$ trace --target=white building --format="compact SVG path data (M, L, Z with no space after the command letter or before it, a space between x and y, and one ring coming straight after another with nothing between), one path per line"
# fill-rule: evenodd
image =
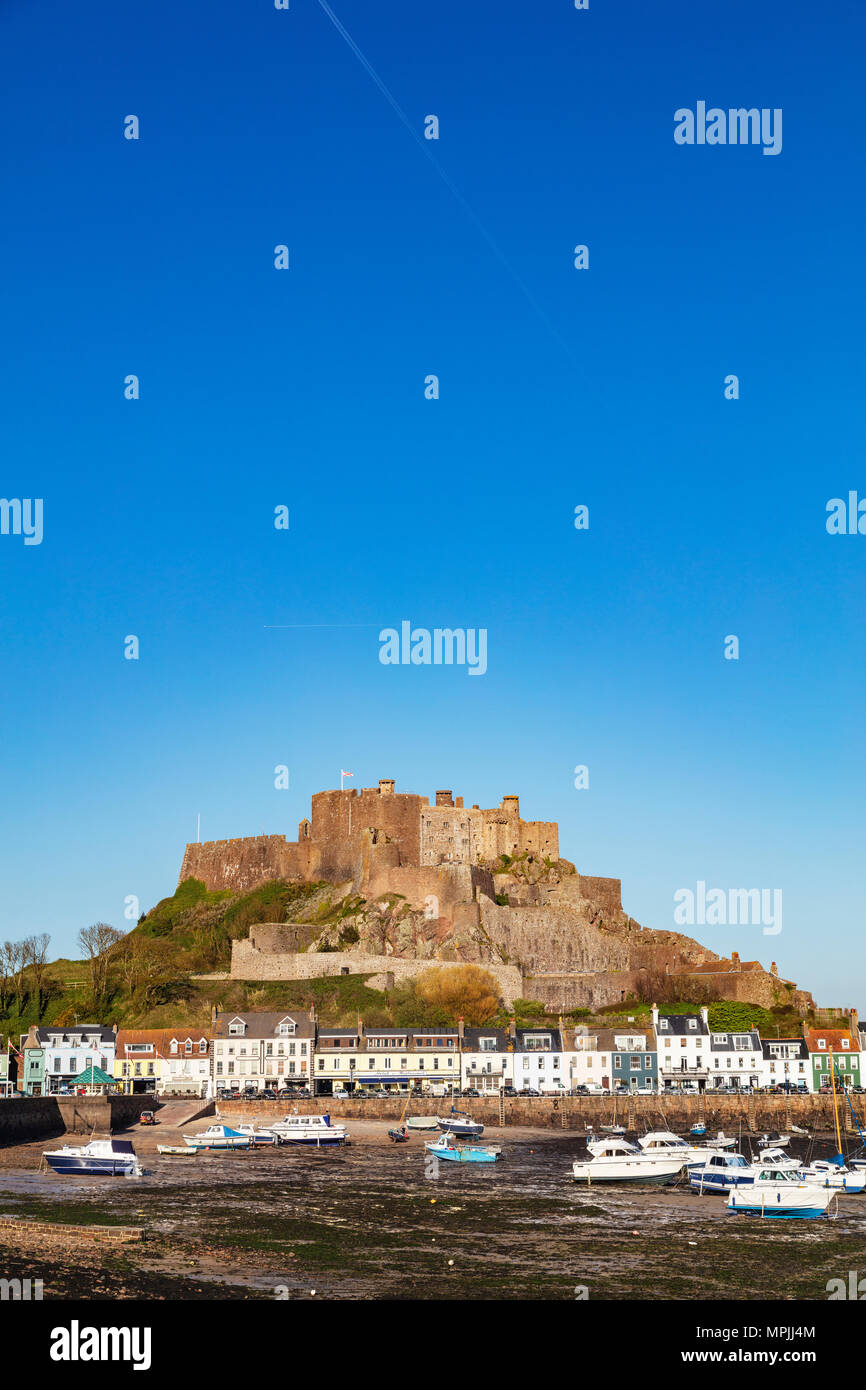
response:
M274 1012L216 1013L212 1027L213 1045L213 1082L215 1093L222 1089L270 1089L288 1091L311 1087L315 1031L315 1016L300 1009L285 1013Z

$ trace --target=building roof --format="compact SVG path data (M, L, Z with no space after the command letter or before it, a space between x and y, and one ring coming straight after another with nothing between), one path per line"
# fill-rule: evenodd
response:
M117 1034L116 1056L121 1059L127 1055L127 1049L129 1045L151 1044L153 1057L174 1057L183 1054L186 1042L190 1041L198 1055L205 1056L200 1050L200 1045L204 1040L210 1048L210 1036L208 1031L203 1029L182 1027L155 1029L120 1029ZM177 1041L178 1049L173 1052L171 1048L172 1041ZM147 1054L137 1052L133 1055L140 1057Z
M710 1029L710 1051L735 1051L739 1052L752 1051L757 1052L761 1051L761 1041L757 1029L726 1030ZM747 1046L737 1048L733 1045L735 1037L747 1040Z
M560 1029L542 1026L534 1028L520 1028L516 1029L515 1050L519 1052L539 1049L529 1048L527 1044L530 1039L540 1036L550 1037L550 1051L562 1051L562 1042Z
M463 1050L472 1052L479 1051L480 1038L495 1038L495 1050L505 1052L511 1048L511 1040L507 1029L491 1025L487 1027L468 1027L464 1029Z
M670 1015L659 1015L657 1031L657 1035L668 1036L707 1036L709 1031L708 1026L701 1014L672 1014Z
M71 1084L93 1086L113 1086L117 1084L116 1079L97 1066L90 1066L72 1080Z
M779 1038L775 1039L761 1039L762 1052L765 1059L774 1060L774 1056L771 1050L773 1046L785 1045L789 1048L796 1047L793 1059L807 1059L809 1055L809 1050L803 1038Z
M278 1011L228 1012L218 1013L212 1027L212 1038L217 1039L240 1036L229 1032L229 1025L236 1021L243 1021L246 1025L244 1036L248 1038L272 1038L282 1036L279 1032L280 1024L291 1021L295 1024L295 1038L312 1038L315 1034L315 1026L311 1015L305 1010Z
M52 1038L60 1037L63 1044L72 1045L72 1039L80 1040L73 1045L84 1045L90 1037L98 1036L99 1042L110 1043L115 1040L115 1030L107 1025L84 1023L70 1026L50 1025L38 1026L35 1030L35 1036L40 1046L49 1045Z
M832 1050L842 1052L859 1051L859 1036L856 1047L853 1043L850 1031L846 1029L823 1029L819 1028L814 1030L806 1029L805 1034L805 1039L809 1052L828 1052Z

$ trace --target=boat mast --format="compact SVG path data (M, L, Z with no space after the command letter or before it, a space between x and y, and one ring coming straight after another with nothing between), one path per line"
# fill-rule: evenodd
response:
M831 1073L831 1081L833 1097L835 1130L837 1139L837 1153L842 1157L842 1152L838 1112L838 1108L835 1081L835 1066L833 1050L831 1046L830 1051Z

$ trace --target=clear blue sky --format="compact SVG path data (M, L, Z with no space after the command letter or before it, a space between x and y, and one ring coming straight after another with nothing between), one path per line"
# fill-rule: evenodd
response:
M100 918L122 926L127 894L146 908L172 889L199 811L204 839L295 830L315 790L338 785L341 766L362 786L384 776L425 795L444 785L485 806L518 792L525 817L558 819L562 852L584 872L622 877L625 908L647 926L673 928L673 894L683 886L782 888L785 925L774 938L753 927L694 929L711 948L771 960L826 1003L864 1005L864 537L828 537L825 502L865 485L862 400L864 364L862 2L593 0L585 13L563 0L333 1L333 9L410 125L411 132L317 0L126 3L4 0L0 8L4 497L44 498L44 543L0 535L3 767L1 937L49 930L56 953L72 952L78 928ZM378 631L400 623L488 629L488 671L380 665ZM697 104L783 108L783 152L674 144L674 110ZM440 141L418 143L427 114L440 117ZM590 270L572 268L575 244L590 246ZM141 400L123 399L126 374L140 376ZM723 660L723 639L738 634L740 661ZM140 637L140 661L123 659L125 635ZM740 376L740 400L723 399L726 374ZM274 790L275 765L289 765L291 789ZM122 138L126 115L140 117L140 140ZM272 527L277 504L290 507L289 532ZM590 789L573 788L574 765L590 767ZM273 269L278 243L290 246L291 269ZM440 400L423 398L428 373L441 377ZM578 503L590 506L590 530L573 529Z

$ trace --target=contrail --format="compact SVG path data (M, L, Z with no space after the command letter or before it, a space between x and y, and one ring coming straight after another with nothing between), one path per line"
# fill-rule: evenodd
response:
M429 142L422 138L378 74L325 0L317 0L320 6L390 105L415 142L421 149L451 193L459 203L497 258L512 278L532 308L561 346L574 366L580 366L569 345L478 217L474 210L432 153Z

